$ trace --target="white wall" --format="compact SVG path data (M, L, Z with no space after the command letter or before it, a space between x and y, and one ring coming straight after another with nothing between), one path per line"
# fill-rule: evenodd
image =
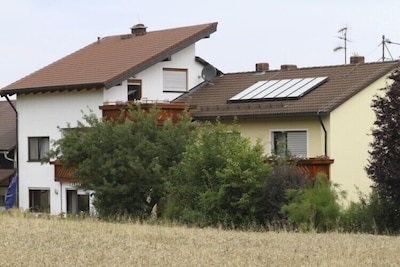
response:
M70 92L22 95L18 96L18 127L19 135L18 140L19 144L19 204L20 208L25 209L29 208L29 189L46 189L50 190L51 214L57 214L61 212L61 204L60 183L54 181L54 166L49 164L42 164L38 162L28 162L28 136L49 136L51 140L56 140L60 138L61 134L57 128L59 126L62 128L66 127L67 123L71 123L71 126L75 126L77 121L82 119L83 112L87 114L90 108L99 118L101 114L99 107L102 103L102 90L93 91L88 91ZM66 212L64 199L62 212Z
M142 99L146 99L161 102L168 99L170 101L182 94L178 93L167 93L163 92L163 68L171 68L188 69L188 90L202 82L201 73L203 66L195 61L195 45L193 45L181 51L180 51L172 56L170 61L166 61L158 63L136 75L137 76L131 78L142 80ZM127 81L125 81L119 86L115 86L109 89L104 89L104 102L127 101Z

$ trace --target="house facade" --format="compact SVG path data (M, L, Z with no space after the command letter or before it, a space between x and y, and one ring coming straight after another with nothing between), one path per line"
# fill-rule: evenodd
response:
M175 100L178 103L189 103L197 107L192 113L195 119L212 121L218 118L229 125L236 118L242 135L254 141L261 140L267 154L290 155L305 158L329 158L335 160L330 166L330 179L348 193L348 200L358 200L358 190L369 193L371 182L364 169L367 165L369 145L372 140L370 133L375 119L371 106L373 96L379 93L379 89L387 86L387 76L400 65L398 61L365 63L363 57L352 57L351 64L342 65L305 68L298 68L294 65L282 65L280 69L270 71L267 63L257 64L256 71L224 74L200 85Z
M143 24L134 25L129 33L101 38L81 49L1 89L0 95L4 96L17 95L18 127L18 141L19 207L37 212L48 212L52 214L88 212L93 210L92 204L93 191L78 190L72 182L64 179L56 179L54 164L41 162L54 141L62 137L64 128L69 124L74 127L78 120L82 120L83 115L93 111L99 118L103 115L100 107L135 101L146 103L160 102L167 103L196 85L204 81L201 74L207 62L196 56L196 42L208 37L216 31L217 23L199 25L148 32Z
M4 210L5 208L6 193L12 178L15 174L16 168L16 158L17 154L15 153L16 147L16 113L10 105L16 105L16 101L10 101L9 103L6 101L0 101L0 211Z

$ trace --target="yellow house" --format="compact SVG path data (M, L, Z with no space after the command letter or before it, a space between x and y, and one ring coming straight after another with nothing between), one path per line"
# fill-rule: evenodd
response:
M324 156L335 160L330 169L330 179L348 193L348 200L358 200L358 189L366 193L370 191L371 181L366 175L365 168L368 162L369 145L372 140L370 133L376 116L371 108L372 98L381 88L386 87L388 74L400 66L400 61L365 63L363 56L351 57L351 64L332 66L298 68L294 65L283 65L277 70L270 70L267 63L256 64L256 71L226 74L214 77L206 72L206 81L175 100L197 106L192 112L194 119L214 121L218 116L223 122L230 123L236 117L242 134L254 141L259 139L263 142L267 154L276 153L280 154L289 152L293 155L307 158Z

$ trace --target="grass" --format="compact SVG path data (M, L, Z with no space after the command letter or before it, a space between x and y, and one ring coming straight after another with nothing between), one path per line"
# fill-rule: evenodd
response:
M0 266L386 266L398 266L400 262L398 255L400 248L400 237L354 234L330 233L325 234L311 233L275 232L271 231L257 232L226 231L219 229L200 229L177 226L166 226L135 223L110 223L87 219L35 218L18 213L11 216L6 214L0 215Z

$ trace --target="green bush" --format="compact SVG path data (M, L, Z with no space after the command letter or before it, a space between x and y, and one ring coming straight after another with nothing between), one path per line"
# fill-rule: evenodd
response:
M165 214L166 218L183 222L193 222L200 219L205 226L241 227L253 224L257 217L257 212L262 196L262 190L265 182L265 178L272 170L271 166L265 163L262 146L258 143L253 146L248 139L241 137L236 125L228 128L217 121L216 125L206 125L199 130L197 138L186 149L182 157L182 161L175 166L170 173L168 197Z
M263 190L263 196L258 214L260 215L259 221L264 221L270 225L281 226L285 224L284 216L280 211L283 205L289 204L285 192L290 189L298 189L305 188L311 185L312 181L309 177L297 170L295 163L286 161L275 161L273 172L266 177L265 184Z
M344 192L337 193L337 186L330 183L326 175L322 173L319 173L316 178L313 186L303 189L290 189L286 191L286 195L290 201L289 204L283 206L281 210L284 214L287 214L289 223L293 224L301 230L315 230L321 232L332 230L336 228L341 209L338 203L339 197L344 195Z

